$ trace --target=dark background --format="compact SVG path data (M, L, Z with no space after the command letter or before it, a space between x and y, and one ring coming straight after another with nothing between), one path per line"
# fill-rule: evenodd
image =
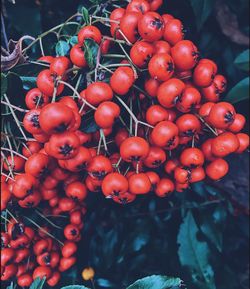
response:
M231 165L230 175L223 181L214 185L200 184L183 194L176 194L165 200L160 200L152 196L141 198L134 203L125 207L120 206L106 200L100 195L91 195L88 199L88 208L83 235L83 240L80 244L77 266L63 277L61 285L76 284L83 284L80 274L83 268L90 266L94 267L96 274L96 287L122 289L137 279L148 275L159 274L181 277L190 288L209 289L245 289L249 288L248 242L249 238L248 225L248 189L248 152L241 156L233 156L229 158ZM198 44L203 57L207 57L215 60L219 67L219 71L228 78L229 90L246 77L247 73L238 68L234 62L237 56L248 48L249 18L249 1L243 0L216 1L210 0L166 0L161 12L169 13L182 20L187 31L186 38L191 39ZM89 6L89 1L71 0L58 1L54 0L16 0L16 5L9 1L2 1L2 13L5 25L7 39L17 40L24 35L36 36L62 22L76 12L80 5ZM180 230L180 226L187 213L187 207L193 207L192 212L198 226L197 247L202 242L207 244L206 252L208 256L207 264L213 268L216 284L202 281L197 283L193 272L182 266L178 254L177 236ZM235 104L238 111L248 117L248 94L244 100ZM203 207L199 204L219 198L226 198L225 202ZM48 52L54 49L53 39L48 39L45 45ZM1 33L2 46L6 45ZM85 282L84 285L91 287L91 283Z

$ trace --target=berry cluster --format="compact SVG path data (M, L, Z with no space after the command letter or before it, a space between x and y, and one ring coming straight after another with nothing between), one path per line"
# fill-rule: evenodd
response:
M60 281L61 273L72 267L76 262L76 257L74 256L77 250L76 239L80 240L79 226L82 222L79 211L73 211L70 216L71 224L65 227L64 232L66 240L61 247L56 240L48 236L49 232L49 228L39 228L38 233L31 227L25 225L22 221L18 221L13 218L9 221L6 232L1 232L1 280L6 281L16 277L17 279L17 284L21 287L29 287L36 278L42 278L46 277L46 281L49 286L54 287ZM76 232L76 234L71 233Z
M217 66L211 59L201 59L197 48L193 42L184 39L184 29L181 21L168 14L161 15L156 12L163 1L132 0L125 8L117 8L111 13L109 21L111 37L103 36L99 28L92 25L85 26L78 32L78 43L72 47L69 57L63 56L58 57L44 56L38 59L47 67L37 76L37 88L32 89L25 95L25 102L28 109L23 119L24 129L34 138L25 143L21 152L13 153L3 160L6 176L2 176L2 192L1 209L5 210L9 204L17 204L22 208L35 208L43 203L43 215L54 215L67 214L69 222L64 229L65 244L61 247L41 229L37 235L33 229L14 219L9 220L7 232L2 234L1 268L2 280L8 280L14 276L18 276L18 284L23 287L29 286L33 278L46 276L48 285L53 286L60 280L60 273L70 268L75 262L76 243L80 241L83 224L82 218L86 211L84 201L88 192L102 192L105 196L120 204L131 203L137 196L153 192L160 197L165 197L174 191L181 192L188 188L191 184L209 178L216 181L222 178L228 173L229 167L225 157L232 153L241 153L249 148L249 136L241 132L244 127L246 120L244 116L236 113L235 108L229 103L220 101L227 85L225 77L219 74ZM97 66L94 71L90 71L85 54L85 42L88 38L94 41L99 47ZM73 70L96 77L80 93L71 84ZM111 51L113 43L122 49L121 62L113 64L101 65L104 56ZM90 133L84 132L83 128L86 115L92 115L98 130ZM108 81L101 81L100 71L109 74ZM72 95L64 95L65 87L72 90ZM7 174L14 171L13 177ZM129 49L123 47L124 42Z

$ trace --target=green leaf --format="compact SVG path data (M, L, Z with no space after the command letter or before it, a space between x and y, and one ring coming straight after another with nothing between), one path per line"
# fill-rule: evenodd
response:
M225 98L224 100L233 103L237 103L241 101L245 100L249 98L249 77L246 78L242 80L238 83L230 90L228 94Z
M7 78L6 75L5 76L2 72L1 74L1 97L7 92L8 84Z
M69 44L71 44L73 46L77 44L78 42L78 40L77 36L72 36L69 40Z
M85 51L84 55L90 69L94 69L96 65L98 52L99 48L99 46L94 40L90 39L87 39L84 41Z
M237 57L234 62L238 68L244 71L249 71L249 64L250 60L249 60L250 58L249 53L250 55L250 50L248 49L246 50L239 55Z
M56 45L55 49L56 51L57 56L64 56L68 54L70 49L70 46L66 41L60 40Z
M23 88L27 90L32 89L30 88L35 88L36 86L36 79L38 78L34 77L20 76L21 79L23 83Z
M81 9L81 11L84 21L86 24L87 25L91 24L90 23L90 20L89 13L86 7L83 6Z
M63 287L60 289L89 289L89 288L82 285L71 285Z
M211 13L213 8L214 2L214 0L190 0L191 5L193 9L196 19L197 29L200 31L202 27Z
M220 226L216 226L214 222L207 216L206 215L203 219L203 222L200 227L205 236L213 243L219 252L222 252L222 241L223 243L222 235L222 231Z
M35 279L31 285L29 289L42 289L44 285L46 279L45 277L42 279L38 277L38 278Z
M183 287L183 281L179 278L175 278L164 276L156 275L155 275L141 279L137 281L133 284L126 288L129 289L170 289L174 287L179 287L182 285Z
M180 228L178 236L178 243L180 246L178 252L179 258L182 265L188 268L188 269L192 274L192 279L195 284L201 289L215 289L214 273L208 259L210 254L209 248L206 242L198 240L197 235L199 232L197 225L194 219L191 211L189 211L186 216Z

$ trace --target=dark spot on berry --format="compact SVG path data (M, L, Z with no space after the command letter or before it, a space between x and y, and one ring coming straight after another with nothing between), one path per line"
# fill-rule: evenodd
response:
M41 94L39 97L38 95L34 97L33 100L33 101L36 106L42 106L44 104L44 100Z
M76 229L72 229L74 230L71 230L71 235L73 236L77 236L78 233Z
M167 148L168 148L172 147L175 143L176 137L174 137L168 141L167 144Z
M64 155L65 156L71 155L69 154L73 151L73 147L67 144L64 144L66 145L60 147L60 154Z
M55 132L60 133L66 131L67 127L68 126L64 123L63 123L58 126L54 128Z
M225 122L228 123L233 123L234 119L234 114L232 112L228 111L228 112L225 116Z
M195 62L198 62L200 59L200 52L194 51L193 50L192 55L194 58Z
M167 64L167 71L169 72L173 72L174 70L174 63L171 61L170 60Z
M182 136L187 137L192 137L196 134L196 130L190 130L192 129L188 130L182 134Z
M32 123L32 127L33 126L37 128L40 128L39 119L39 115L38 114L34 114L30 117L32 118L30 119Z
M140 10L142 13L143 15L145 11L144 10L142 5L138 5L137 7L139 11Z
M51 258L49 254L46 255L46 257L45 255L43 259L46 265L50 265Z
M120 193L120 191L113 191L113 196L118 197L119 197Z
M160 160L154 160L156 161L152 162L152 165L156 167L159 167L162 163L162 161Z
M141 158L140 156L131 156L129 159L130 161L135 162L139 162Z
M17 238L24 233L24 229L22 224L18 223L14 224L14 225L11 232L11 236L13 240L19 239Z
M158 30L162 29L163 25L163 23L160 19L156 18L151 22L152 27L153 26L156 27L157 31Z
M91 173L93 177L98 179L99 180L103 180L104 178L107 174L107 172L105 171L96 171Z
M126 205L128 203L128 199L126 198L121 198L119 199L122 205Z

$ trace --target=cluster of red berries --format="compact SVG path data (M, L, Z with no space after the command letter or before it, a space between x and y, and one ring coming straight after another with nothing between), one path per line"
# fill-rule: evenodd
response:
M161 5L163 1L132 0L126 8L117 8L110 15L110 31L113 39L104 37L98 27L91 25L83 27L78 34L78 44L72 47L69 58L65 56L57 57L45 56L38 59L49 66L37 76L37 88L31 89L24 99L29 111L24 114L23 125L26 131L32 135L35 140L26 142L21 154L8 156L3 166L7 174L11 169L15 174L14 178L2 177L2 191L1 210L5 210L9 203L16 203L23 208L35 208L42 202L49 204L43 212L49 215L58 215L67 213L70 221L64 229L65 244L61 249L53 240L43 233L34 236L33 229L11 219L7 232L2 234L2 240L7 240L3 245L1 262L2 270L2 280L8 280L14 276L18 276L18 285L28 287L33 278L46 276L49 285L54 286L60 278L60 273L71 267L75 262L76 243L81 239L80 231L83 226L82 217L86 211L84 201L88 192L101 192L108 198L112 198L116 203L124 204L134 201L137 195L147 194L153 191L158 197L165 197L174 191L181 192L188 188L190 184L201 181L207 177L215 181L224 177L230 168L224 158L232 153L241 153L249 148L249 136L241 132L244 127L246 120L244 116L236 113L235 108L229 103L220 101L227 84L226 78L218 73L217 65L210 59L201 59L197 48L192 41L184 40L184 29L181 21L168 14L161 15L155 12ZM120 44L126 42L131 49L125 53L127 60L123 60L116 69L105 69L111 74L110 83L95 80L79 93L70 84L70 73L75 69L89 70L84 51L86 39L91 39L100 45L100 55L105 54L110 51L112 41ZM83 132L84 123L83 116L92 113L99 130L92 133ZM73 90L75 95L67 96L63 95L65 86ZM30 268L21 266L31 256L35 257L29 263ZM27 241L20 241L19 245L11 245L20 238ZM96 72L106 68L102 66L96 68ZM122 119L124 113L130 118Z
M77 251L76 239L79 240L79 223L82 223L81 218L76 211L71 214L70 219L78 224L72 224L65 227L64 232L66 240L63 246L60 246L55 240L48 236L49 228L39 228L38 233L31 227L25 225L22 221L18 221L13 218L9 220L6 232L1 232L1 280L6 281L17 277L17 283L21 288L29 287L36 278L42 278L46 277L46 281L49 286L53 287L58 284L61 278L61 273L72 267L76 262L76 257L74 256ZM78 238L70 233L75 230L78 235Z

